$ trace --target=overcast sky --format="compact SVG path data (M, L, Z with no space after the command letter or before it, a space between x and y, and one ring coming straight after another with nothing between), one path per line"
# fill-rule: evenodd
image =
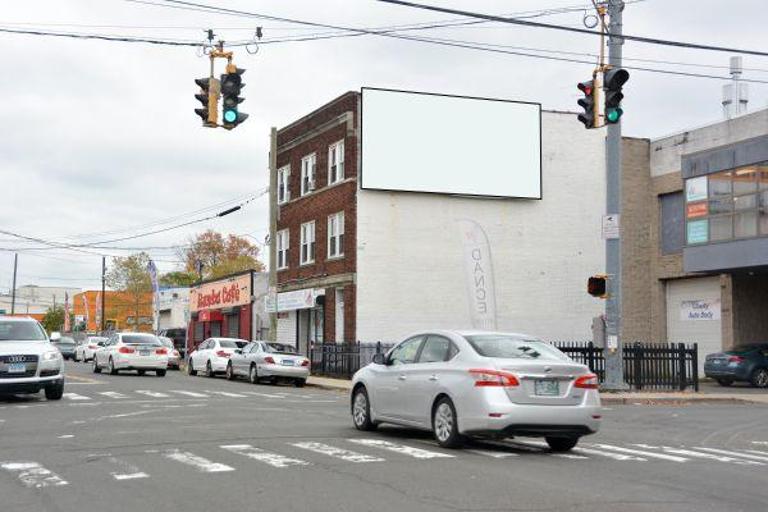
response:
M548 109L577 111L577 82L590 78L592 66L444 47L374 36L261 45L256 56L236 48L235 63L246 69L243 110L251 117L236 130L204 129L195 113L195 78L207 76L208 62L192 48L0 34L3 51L0 120L0 229L66 243L109 240L209 215L219 210L183 215L218 204L233 204L266 186L270 126L283 126L346 91L372 86L533 101ZM204 28L213 28L219 37L232 41L251 38L256 26L263 26L264 41L325 31L292 24L168 8L118 0L28 0L24 2L4 2L0 28L72 31L202 41ZM627 5L624 16L624 33L764 51L767 42L765 0L648 0ZM721 119L721 80L679 77L636 71L625 88L624 135L654 138ZM455 18L367 0L207 0L210 4L265 14L346 26L373 27ZM497 24L466 27L434 29L410 34L578 53L597 53L599 40L592 36ZM30 284L99 287L100 256L57 250L20 253L18 285ZM228 217L109 246L162 247L183 243L193 234L207 228L249 236L262 242L267 232L267 201L264 195ZM543 9L592 5L582 0L423 0L431 4L495 14L512 14ZM728 66L728 53L673 48L626 42L624 57ZM746 57L744 77L768 81L768 58ZM680 66L626 60L626 64L727 76L727 69ZM0 250L0 292L10 289L13 253ZM581 28L583 11L541 17L536 20ZM754 83L750 87L750 110L766 108L768 86ZM174 250L150 250L162 272L176 268ZM0 234L0 249L30 246L11 237ZM173 223L140 228L173 217ZM585 56L552 54L590 60ZM114 255L128 251L99 251Z

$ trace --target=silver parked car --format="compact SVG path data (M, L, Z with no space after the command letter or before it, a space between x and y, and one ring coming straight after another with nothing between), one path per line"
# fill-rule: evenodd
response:
M351 409L354 425L361 430L370 430L383 422L431 430L442 447L459 447L466 436L476 436L501 438L519 436L543 437L553 451L568 451L576 445L580 437L597 432L602 420L597 377L585 366L573 361L553 346L527 335L478 331L453 331L438 330L414 334L398 344L386 354L376 354L373 363L359 370L352 379Z
M286 380L292 382L298 387L303 387L310 373L310 364L307 358L297 353L293 347L281 344L272 344L261 341L256 341L250 343L241 349L235 350L228 363L226 370L226 375L228 379L232 380L238 376L246 376L252 384L262 379L267 379L273 383L279 380Z

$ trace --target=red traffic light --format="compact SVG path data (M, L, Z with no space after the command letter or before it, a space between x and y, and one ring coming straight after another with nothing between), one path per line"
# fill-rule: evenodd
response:
M600 298L605 298L608 296L607 291L607 276L603 275L598 275L589 277L587 285L587 290L589 295Z
M587 82L582 82L577 85L578 89L582 91L585 95L592 95L594 87L594 82L592 81L585 81Z

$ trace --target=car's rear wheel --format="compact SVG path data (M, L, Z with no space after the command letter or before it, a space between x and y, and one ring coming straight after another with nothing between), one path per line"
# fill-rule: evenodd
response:
M145 375L145 370L137 370L138 375L141 376Z
M579 439L578 437L546 437L545 439L550 448L554 452L565 452L569 451L574 448L577 444Z
M732 385L733 384L733 380L727 379L717 379L717 381L720 386L727 387Z
M64 382L62 378L55 384L46 386L44 390L45 395L46 399L51 400L59 400L62 398L64 391Z
M447 397L443 397L437 403L434 408L432 416L432 425L435 438L441 447L450 448L459 448L463 443L464 439L459 433L457 415L452 401Z
M206 376L210 378L214 377L214 373L212 367L211 361L209 360L206 365Z
M306 379L297 379L294 381L294 385L299 388L304 387L306 383Z
M187 367L187 371L188 375L193 376L194 376L198 373L197 372L193 367L192 359L191 358L188 360Z
M166 374L167 370L163 369L164 370L156 370L156 375L159 377L164 377Z
M112 358L110 357L108 364L109 371L111 375L117 375L118 373L118 371L114 365L114 362Z
M764 368L758 368L753 372L750 380L752 385L759 388L768 388L768 369Z
M230 361L227 366L225 375L226 375L227 380L234 380L235 377L233 369L233 365Z
M352 400L352 411L353 423L358 430L365 431L370 431L376 429L376 424L371 420L369 399L366 388L360 385L354 392Z
M251 364L249 371L249 382L253 384L257 384L259 380L258 369L256 364Z
M93 359L93 373L97 373L95 374L101 373L102 370L101 369L95 357Z

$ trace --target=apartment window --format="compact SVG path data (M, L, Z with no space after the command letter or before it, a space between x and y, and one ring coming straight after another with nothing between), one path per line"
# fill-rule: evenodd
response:
M286 166L278 169L278 182L277 191L278 199L277 197L278 204L284 203L290 200L289 178L290 176L290 166Z
M303 158L301 164L301 195L304 195L314 190L315 190L316 162L316 154L314 153Z
M344 211L328 216L328 258L341 257L344 253L343 248L344 238Z
M283 269L288 268L288 260L289 238L289 229L285 229L277 232L277 269Z
M329 147L328 162L328 183L331 184L338 182L344 179L344 141L343 140L334 144Z
M301 225L301 253L300 264L309 264L314 262L315 258L315 222L313 221Z

